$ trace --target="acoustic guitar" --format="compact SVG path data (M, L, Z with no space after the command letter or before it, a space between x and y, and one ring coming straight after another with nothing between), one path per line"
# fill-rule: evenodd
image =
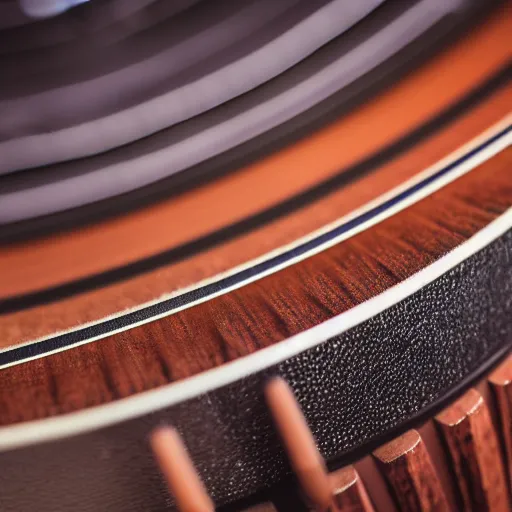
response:
M485 0L278 0L3 0L0 4L0 512L123 511L239 512L328 511L359 512L512 511L512 116L512 11L510 3Z

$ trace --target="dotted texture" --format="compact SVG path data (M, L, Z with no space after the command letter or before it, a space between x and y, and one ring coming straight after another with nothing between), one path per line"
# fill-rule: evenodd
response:
M220 505L272 485L288 475L289 470L262 399L262 383L269 374L280 373L291 383L323 453L333 465L340 465L349 451L366 446L411 424L410 420L433 405L438 405L456 387L511 344L512 336L512 230L487 247L415 294L366 322L275 367L166 410L91 433L60 441L0 454L0 511L32 512L36 502L38 511L153 511L172 510L172 504L149 451L147 435L157 423L171 422L179 428L210 491Z

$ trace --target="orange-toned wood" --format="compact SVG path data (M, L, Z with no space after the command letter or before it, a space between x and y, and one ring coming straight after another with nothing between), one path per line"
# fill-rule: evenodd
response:
M172 264L129 280L63 300L0 317L0 349L96 320L152 300L202 279L210 277L290 242L335 220L435 163L501 119L512 103L512 88L506 86L484 102L416 147L363 179L335 192L315 203L253 232L181 262Z
M422 512L449 511L449 506L443 490L428 453L417 431L411 430L401 436L374 451L373 454L394 493L395 498L402 512Z
M349 466L329 474L333 485L334 503L339 512L374 512L374 509L364 485L361 480L356 470L353 466Z
M332 504L332 489L325 462L317 447L316 442L292 390L286 381L279 377L273 377L265 386L264 394L266 403L273 420L274 425L282 442L293 472L297 479L304 502L318 512L322 512L329 509Z
M281 341L371 298L422 269L480 230L512 205L512 183L510 179L512 148L509 148L464 176L408 208L365 231L309 258L241 288L185 310L107 338L0 371L0 424L9 424L82 409L121 398L199 373Z
M151 433L151 445L153 453L168 486L175 500L179 512L215 512L215 505L208 493L189 455L181 437L175 429L168 427L160 427Z
M498 408L501 426L502 437L505 447L506 460L508 465L508 472L510 488L512 493L512 355L509 355L507 359L490 375L489 382L493 391Z
M512 11L504 8L494 14L487 22L391 89L348 116L308 138L242 170L166 202L102 224L38 241L10 246L0 250L0 267L10 271L1 277L0 297L22 294L70 281L139 260L251 215L294 195L400 138L444 109L495 72L506 63L510 56L508 41L512 26Z
M449 462L448 454L441 438L438 432L434 421L428 421L417 429L430 456L434 467L448 502L450 510L457 511L460 507L460 501L456 491Z
M436 422L447 447L453 470L456 476L456 480L464 510L473 511L485 511L506 512L510 510L506 477L501 457L500 449L488 409L480 393L474 389L470 389L457 401L436 416Z
M354 465L364 484L368 494L377 512L399 512L386 481L377 466L375 458L370 454L358 461Z

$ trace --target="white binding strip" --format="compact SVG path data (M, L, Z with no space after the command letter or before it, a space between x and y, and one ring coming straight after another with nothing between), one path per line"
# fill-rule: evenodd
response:
M122 332L176 313L202 303L251 283L299 262L331 247L384 220L417 202L480 165L507 147L512 143L512 131L504 135L441 177L386 210L346 232L304 253L289 259L265 271L211 294L178 307L130 324L64 347L6 364L0 366L0 370L12 366L60 352ZM179 292L130 310L124 310L122 314L112 315L97 322L82 325L79 329L73 329L1 349L0 353L30 345L87 327L140 310L163 301L214 282L269 259L309 241L349 221L379 205L427 178L455 161L508 127L512 121L512 114L509 114L501 121L470 142L408 181L351 213L294 242L266 254L243 265L228 273L218 275L213 279L201 283L188 289L183 289Z
M488 245L508 231L512 226L512 207L468 240L427 267L375 297L314 327L257 352L195 376L149 391L111 403L64 415L0 428L0 452L38 443L45 442L84 433L125 421L168 407L206 393L286 360L352 328L378 314L408 297L449 271Z

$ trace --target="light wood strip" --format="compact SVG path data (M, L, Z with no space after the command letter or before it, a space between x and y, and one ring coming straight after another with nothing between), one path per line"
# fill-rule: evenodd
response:
M4 369L0 374L0 423L5 425L79 410L126 397L198 374L285 340L374 297L431 264L496 219L512 205L510 174L512 162L512 148L508 148L470 172L406 209L330 248L256 281L176 313L102 339Z
M438 512L450 510L445 494L426 448L417 430L410 430L401 436L375 450L373 454L392 491L399 508L403 512Z
M446 444L451 464L455 475L463 509L469 511L479 511L506 512L510 510L509 505L507 485L498 442L489 411L480 393L474 389L470 389L467 393L437 416L436 421L442 436Z
M427 139L363 178L332 192L327 196L273 222L206 251L111 285L105 286L71 297L13 313L3 315L0 324L0 347L4 348L96 320L159 298L164 294L173 293L201 280L210 278L285 245L344 216L390 190L434 164L480 134L501 119L512 102L512 88L505 87ZM75 262L80 250L62 248L62 254L68 254L66 261ZM89 247L105 247L105 242L91 241ZM139 232L132 228L132 233L145 232L148 228L141 227ZM124 250L117 241L118 254L123 254ZM157 224L161 226L170 224L164 220ZM189 218L181 214L176 214L176 218ZM137 235L137 245L144 246ZM25 283L32 279L24 274ZM44 275L45 270L40 267L39 272ZM191 219L187 224L196 225ZM197 207L196 212L205 210ZM0 288L6 284L3 279ZM97 254L89 259L97 259ZM37 261L44 261L43 256Z

